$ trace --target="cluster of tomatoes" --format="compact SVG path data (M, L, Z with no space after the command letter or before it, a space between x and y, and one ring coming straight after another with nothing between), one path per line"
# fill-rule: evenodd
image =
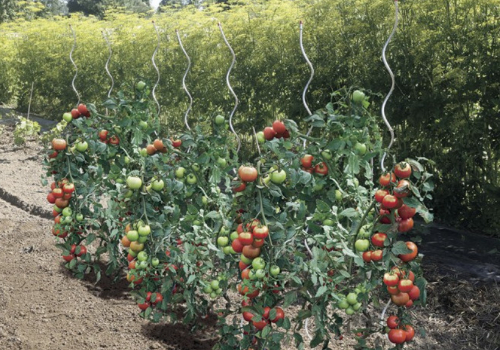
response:
M67 112L63 114L63 118L66 122L70 123L73 119L77 119L83 116L84 117L90 117L91 115L90 111L87 108L85 104L79 104L77 108L72 109L71 112Z
M274 139L275 138L283 138L287 139L290 138L290 134L285 125L282 121L277 120L273 122L272 127L265 127L263 131L259 131L256 136L257 136L258 141L261 143L265 142L265 139L269 141Z
M110 136L107 134L109 134L108 130L100 130L98 134L99 140L104 143L114 145L119 145L120 141L118 137L119 136L114 135Z
M141 150L141 155L145 156L146 155L153 155L158 152L165 153L167 153L167 147L166 147L161 139L156 139L153 143L146 146L147 147ZM182 141L183 140L177 139L172 139L171 141L172 147L177 148L181 147Z
M313 164L314 156L307 154L301 158L302 171L303 170L312 174L317 174L321 176L326 176L328 173L328 168L326 163L324 162L317 163L314 167ZM325 159L330 160L332 157L332 153L328 150L322 151L322 155Z
M387 325L390 329L388 336L390 341L395 344L400 344L411 341L414 337L415 333L413 326L406 324L401 324L400 320L396 315L392 315L387 318Z
M415 279L414 273L410 270L406 271L396 266L391 269L391 271L384 274L383 281L387 288L387 290L391 297L392 302L398 306L404 306L408 308L412 306L414 301L420 297L420 290L418 286L414 285Z

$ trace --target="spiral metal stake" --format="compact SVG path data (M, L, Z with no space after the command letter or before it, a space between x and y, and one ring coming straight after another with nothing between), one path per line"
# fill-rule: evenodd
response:
M229 125L231 130L235 136L238 143L237 152L238 154L241 147L241 141L239 135L235 131L232 123L232 119L237 108L239 103L239 100L232 87L229 79L231 71L235 64L236 60L236 56L225 35L220 23L218 23L219 28L225 43L229 49L232 55L233 59L231 64L226 75L226 82L229 89L235 99L235 104L229 118Z
M190 103L184 117L184 122L188 130L191 131L191 129L188 123L188 116L192 108L193 103L193 99L190 93L187 88L186 83L186 78L188 73L189 73L191 66L191 60L184 47L181 40L180 35L178 30L176 30L176 32L179 44L186 57L188 64L187 68L185 72L182 80L183 88L189 98Z
M73 40L73 44L70 53L69 57L75 69L75 74L72 80L72 87L76 95L77 95L78 101L76 105L77 107L80 103L80 95L75 86L75 81L77 77L78 73L78 68L72 56L74 51L76 47L76 34L71 24L69 26L72 32Z
M108 92L107 97L110 98L112 90L113 90L115 82L114 83L114 79L109 69L109 63L111 59L112 55L112 49L111 44L109 40L108 36L106 32L102 31L102 34L105 40L108 47L109 53L109 55L105 65L105 69L107 73L107 74L110 78L111 82L111 86Z
M385 111L386 104L393 92L395 88L395 79L394 74L391 69L387 61L386 56L386 51L389 44L396 31L399 19L398 12L399 14L398 2L399 1L395 0L395 20L394 25L392 31L383 48L382 53L382 59L386 68L390 75L392 84L389 92L386 96L383 102L381 110L382 117L391 135L391 139L386 151L384 153L381 160L381 166L382 172L386 171L384 164L385 159L387 155L387 151L389 151L392 146L394 142L394 131L392 127L388 121L386 116Z
M302 96L303 103L305 108L308 113L309 116L313 115L306 101L306 94L310 84L312 81L315 73L314 68L305 51L303 44L303 23L304 22L300 21L300 33L299 38L301 51L305 60L310 68L311 72L310 78L304 88ZM311 126L308 131L306 135L307 136L309 136L312 130L312 126ZM306 145L306 141L308 140L304 140L303 146L305 147Z
M160 105L156 97L155 91L160 81L160 72L158 67L155 61L155 57L159 49L160 43L160 37L157 25L153 20L152 22L156 33L157 39L157 45L153 53L152 58L152 63L157 73L157 80L155 85L153 86L152 93L153 98L157 106L157 118L159 121L160 109ZM155 131L155 135L158 136L157 131Z

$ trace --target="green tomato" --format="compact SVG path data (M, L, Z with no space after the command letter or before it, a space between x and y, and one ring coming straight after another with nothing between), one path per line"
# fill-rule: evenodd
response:
M211 294L210 292L210 297L213 299L217 298L217 293L216 292L212 292Z
M354 311L357 311L361 308L362 304L358 302L359 303L354 304L352 307Z
M217 280L212 280L210 284L211 288L214 290L220 289L219 288L219 281Z
M343 196L341 191L339 190L335 190L335 197L337 201L341 201Z
M158 266L160 261L159 260L158 258L153 258L151 262L151 265L154 267Z
M191 165L191 169L196 172L198 172L200 169L200 165L198 163L194 163Z
M352 307L348 307L345 311L347 315L353 315L355 312Z
M365 99L365 95L362 91L358 90L355 90L353 93L352 98L353 102L359 104L361 104Z
M201 221L199 220L194 220L193 222L193 226L201 226Z
M334 225L334 221L331 219L326 219L323 221L323 225L326 226L332 226Z
M357 241L356 239L355 245L356 251L360 252L364 252L365 251L369 248L369 244L370 244L368 239L358 239Z
M229 238L224 236L220 236L222 237L218 237L217 242L218 246L222 247L226 247L227 246L229 242Z
M286 172L283 170L279 170L281 171L275 171L271 173L271 181L276 184L282 184L286 179Z
M208 203L208 198L206 196L202 196L202 203L203 205L207 205Z
M317 192L322 190L324 186L323 184L316 183L313 187L313 191Z
M242 253L240 259L244 264L249 265L252 263L253 259L252 259L245 257Z
M213 291L210 285L211 284L207 284L203 289L204 292L208 294L212 293Z
M125 198L129 198L133 196L133 192L132 190L128 190L124 195Z
M141 178L132 176L129 176L126 181L129 188L133 190L137 190L141 188L142 186L142 182Z
M357 142L354 146L354 148L355 152L359 155L363 155L366 154L367 148L367 146L365 144Z
M139 127L142 129L146 129L148 127L148 123L145 121L140 121L139 123Z
M322 157L326 160L331 160L333 156L330 150L327 149L321 152Z
M255 272L256 278L259 279L263 279L265 276L265 271L262 269L257 269Z
M148 155L147 150L146 148L142 148L140 151L140 155L143 157L147 157Z
M148 265L147 261L138 261L136 264L136 269L140 270L145 269L146 269Z
M85 141L81 141L76 144L76 150L78 150L80 152L85 152L88 148L88 143Z
M262 269L264 269L266 265L266 263L264 259L260 257L256 257L252 262L252 267L257 270Z
M354 305L358 303L357 298L357 294L352 292L348 294L346 298L347 302L351 305Z
M80 222L83 221L84 218L83 214L79 213L81 214L77 214L76 216L76 220Z
M65 217L70 217L72 214L72 209L68 207L67 207L63 209L62 214Z
M258 143L262 144L265 143L265 139L264 132L262 131L258 131L256 135Z
M238 238L238 236L239 236L237 231L234 231L230 234L230 238L232 241Z
M148 236L139 236L138 240L136 240L140 243L144 243L148 240Z
M224 116L220 115L217 115L215 118L215 124L217 125L221 125L225 123L225 119Z
M53 206L53 210L59 213L61 213L63 209L58 207L55 205Z
M64 118L62 119L68 123L71 122L73 118L71 114L72 113L67 112L65 113L64 113L62 118Z
M186 180L188 184L192 185L197 183L197 178L194 174L190 173L189 175L188 173Z
M138 253L137 258L140 261L146 261L148 258L148 254L146 252L142 251Z
M152 189L156 191L161 191L164 187L164 181L160 179L161 180L154 180L151 184Z
M342 299L342 300L338 302L338 307L342 309L347 309L349 306L349 304L346 299Z
M186 169L182 167L178 167L180 168L177 168L175 172L175 176L179 179L183 178L185 174L186 170Z
M219 157L217 160L217 164L221 167L226 167L227 163L226 159L224 158Z
M127 156L125 156L124 158L124 162L127 166L130 162L130 158Z
M143 81L140 81L136 83L136 89L139 91L145 90L144 89L146 85L147 84Z
M228 255L233 254L233 250L234 251L231 246L227 245L222 248L222 250L224 253L224 254Z
M137 231L135 230L130 230L126 235L129 240L132 241L137 241L139 237L139 235Z
M149 225L140 225L138 229L138 234L141 236L146 236L150 234L151 233L151 229Z
M270 272L271 276L275 277L280 274L280 270L281 271L279 266L275 265L274 265L270 268Z

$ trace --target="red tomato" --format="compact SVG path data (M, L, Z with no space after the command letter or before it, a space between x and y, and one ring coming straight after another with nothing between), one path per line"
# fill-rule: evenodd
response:
M265 240L263 239L254 239L253 243L252 241L252 246L256 248L259 248L263 246L265 242Z
M387 326L392 329L394 329L398 327L400 322L399 318L397 316L393 315L392 315L387 318Z
M279 321L280 319L284 319L285 318L285 314L283 310L279 307L277 307L275 308L276 312L276 317L270 321L274 323L275 323Z
M243 312L243 317L247 322L251 322L253 317L255 316L250 312L246 311L248 312Z
M416 208L412 208L404 204L397 210L399 216L404 220L404 219L408 219L413 217L416 213Z
M251 245L254 239L252 233L248 232L243 232L238 235L238 239L240 243L244 246L246 246Z
M379 179L379 184L384 187L386 187L390 185L392 183L396 182L396 177L394 173L387 173L382 175L381 175Z
M408 293L411 300L413 301L418 299L420 295L420 290L418 286L414 285L413 285L412 289Z
M371 253L371 257L372 261L377 262L377 261L381 261L383 258L383 251L379 249L380 250L376 250Z
M241 261L239 261L239 266L240 270L242 270L246 269L249 265L248 265Z
M384 197L389 194L389 191L385 189L380 189L376 191L375 195L375 199L378 203L382 203Z
M144 311L145 310L150 306L150 303L149 302L145 302L143 303L138 303L138 307L142 310Z
M411 280L407 279L401 279L398 284L398 288L401 292L408 293L412 290L413 286L413 282Z
M98 135L100 140L102 141L106 141L108 133L108 131L106 130L101 130Z
M273 139L276 135L276 131L271 127L267 127L263 129L265 139L269 141Z
M371 241L374 246L379 247L384 247L384 243L387 238L387 234L379 232L377 233L376 233L371 237Z
M410 183L406 180L400 180L394 190L394 196L396 196L398 198L403 198L409 196L410 192Z
M412 218L408 218L408 219L401 220L398 224L398 231L404 233L402 232L407 232L411 230L413 228L414 224L414 222Z
M273 122L272 127L277 134L284 134L286 130L287 131L286 127L282 121L277 120Z
M372 259L371 260L372 251L366 251L364 252L363 252L362 256L363 260L367 263L370 263Z
M147 144L146 150L148 155L154 155L157 151L157 149L153 146L155 145L150 144L148 146Z
M235 193L244 191L246 188L246 183L242 181L240 185L236 187L235 187L231 190Z
M62 256L65 261L68 262L72 261L75 257L73 254L68 254L70 255L64 255Z
M400 293L400 292L397 286L387 286L387 292L391 295L395 295L399 293Z
M391 222L391 220L389 216L391 213L391 211L389 210L384 209L380 209L379 214L381 216L379 220L381 224L382 223L385 224L390 224Z
M80 116L80 111L79 113L78 109L73 109L71 110L71 114L73 118L74 119L78 119Z
M163 301L163 297L161 293L157 292L156 294L156 298L154 302L151 304L156 305L159 303Z
M263 319L260 321L253 321L253 324L256 329L261 330L266 327L267 324L268 326L268 321Z
M250 166L241 166L238 170L238 174L241 180L245 182L252 182L256 180L258 175L257 171L254 167Z
M172 146L175 148L179 148L182 144L182 141L179 139L171 139Z
M80 114L84 115L88 113L88 110L85 104L79 104L77 109Z
M66 149L67 143L66 145L66 140L62 139L60 139L54 138L52 141L52 145L53 149L57 151L61 151L65 149Z
M110 137L109 142L110 144L114 145L118 145L120 141L119 142L119 138L115 135L114 135Z
M398 205L398 199L394 196L390 194L387 194L383 199L382 204L385 208L390 209L396 208Z
M53 193L49 193L47 196L47 201L52 204L54 204L56 199L56 198Z
M253 230L253 235L255 239L265 239L269 234L269 230L267 226L263 225L258 225L260 226L256 226Z
M253 259L259 256L260 256L261 250L262 249L254 247L251 245L247 245L243 247L242 253L245 257L249 259Z
M52 152L50 155L49 153L49 158L52 159L57 157L58 156L58 152L56 151Z
M325 162L321 162L316 165L314 169L315 173L320 174L318 175L323 175L323 176L328 174L328 168Z
M241 276L242 280L249 279L250 270L251 269L247 268L245 269L241 272Z
M307 169L312 167L312 162L314 158L312 155L306 154L301 159L301 163L303 167Z
M410 325L406 325L405 324L404 329L406 332L406 336L405 341L407 342L411 341L414 337L415 336L415 332L414 328Z
M397 164L396 165L394 171L395 175L399 178L405 179L410 177L412 172L411 166L407 163L405 162L401 162Z
M406 262L408 262L414 259L418 254L418 248L416 244L410 241L406 242L407 249L413 250L411 251L413 252L406 254L401 254L397 256L403 261Z
M384 274L383 281L385 285L390 286L397 286L399 282L399 277L395 274L393 274L389 272L388 272Z
M238 253L241 253L243 249L243 245L239 239L238 238L234 240L233 241L231 245L234 251Z
M400 329L391 329L388 336L390 341L395 344L401 344L405 342L406 338L406 333L404 330Z
M410 299L408 293L406 293L400 292L400 293L393 295L391 295L391 299L393 303L399 306L402 306L407 304Z

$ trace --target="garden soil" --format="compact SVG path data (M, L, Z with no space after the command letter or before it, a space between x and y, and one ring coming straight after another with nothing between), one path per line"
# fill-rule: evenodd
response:
M127 282L113 283L105 278L96 284L91 278L82 281L74 278L63 267L60 251L54 246L55 240L51 233L51 217L50 206L46 201L47 189L41 186L43 148L32 140L22 147L14 147L11 126L5 126L0 136L0 350L15 349L136 349L211 349L216 342L215 316L211 315L203 321L205 328L194 332L187 326L178 324L151 324L138 317L139 310L129 295ZM417 330L416 341L406 348L441 350L477 349L486 350L500 349L500 306L498 302L500 273L499 241L434 225L429 228L420 249L424 255L423 264L429 284L427 308L412 309ZM330 349L354 349L354 336L346 332L341 339L334 339L330 344ZM388 349L390 344L384 337L372 335L367 339L370 344L381 344ZM369 312L375 315L380 314L380 308ZM308 332L313 333L314 325L311 321ZM293 344L285 344L284 348L293 349ZM302 330L305 340L308 335ZM293 314L293 309L286 312Z

